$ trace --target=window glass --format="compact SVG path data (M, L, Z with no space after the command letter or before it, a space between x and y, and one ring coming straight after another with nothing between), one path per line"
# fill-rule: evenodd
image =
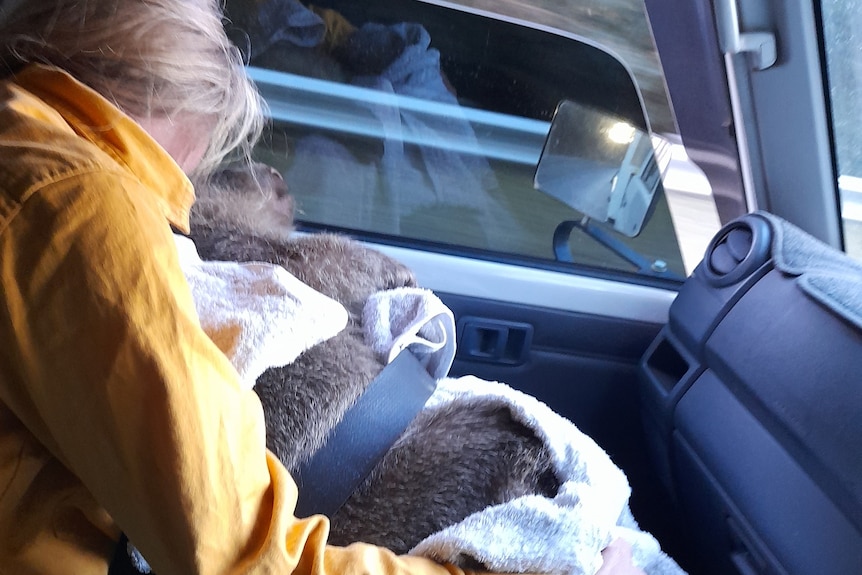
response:
M839 186L846 252L855 258L862 259L862 131L859 120L862 115L862 37L862 5L855 0L823 0L822 5L823 26L831 100Z
M660 69L641 0L587 1L574 6L568 1L465 0L462 6L413 0L326 0L307 6L295 0L236 0L227 3L236 41L249 50L250 70L270 106L272 126L257 152L258 158L280 169L297 201L301 223L345 230L373 238L392 238L425 247L532 265L565 267L577 264L679 279L695 265L717 222L708 185L687 160L678 140ZM610 225L592 221L584 227L583 214L555 196L534 189L534 174L557 104L568 99L601 111L634 128L651 129L656 152L653 163L640 159L634 179L641 188L658 190L651 217L636 238L616 234ZM673 193L666 195L654 176L658 171L673 181L674 167L689 166L674 188L698 187L701 200L692 217L690 195L675 203ZM607 186L621 182L622 168ZM697 238L686 241L687 230L696 230ZM607 49L626 60L623 65Z

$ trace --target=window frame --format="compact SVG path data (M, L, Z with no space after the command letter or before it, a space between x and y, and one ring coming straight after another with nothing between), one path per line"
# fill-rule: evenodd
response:
M764 70L753 70L747 54L724 53L712 1L706 0L645 0L662 60L683 139L693 159L704 169L713 185L745 190L749 212L761 208L790 221L835 248L844 248L829 109L828 90L819 13L819 1L787 2L764 0L737 2L743 31L770 31L777 39L778 59L775 65ZM727 165L727 177L715 176L719 162ZM686 78L686 70L698 69L694 78ZM715 0L716 7L733 0ZM708 158L712 151L721 157ZM722 220L734 212L724 212Z

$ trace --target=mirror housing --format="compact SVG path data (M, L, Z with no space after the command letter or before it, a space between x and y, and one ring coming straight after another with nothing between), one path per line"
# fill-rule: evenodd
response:
M564 100L557 107L534 177L534 188L558 199L593 220L609 223L616 231L629 237L636 237L652 214L661 184L661 172L650 135L619 117L570 100Z

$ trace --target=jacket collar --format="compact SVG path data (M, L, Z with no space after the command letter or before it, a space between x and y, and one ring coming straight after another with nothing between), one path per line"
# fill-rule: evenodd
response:
M130 171L146 188L155 194L168 221L184 232L189 232L189 211L195 199L193 188L187 176L169 154L142 128L132 119L104 97L58 68L35 64L27 67L15 75L15 82L56 110L75 132L101 149Z

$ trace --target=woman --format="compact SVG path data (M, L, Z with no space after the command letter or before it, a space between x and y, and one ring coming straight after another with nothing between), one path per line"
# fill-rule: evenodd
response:
M0 21L0 265L0 511L0 572L9 573L104 575L122 532L128 535L158 574L229 573L456 573L455 568L365 545L337 548L326 545L328 525L325 518L294 519L296 486L278 461L265 450L263 417L255 394L241 391L234 368L200 329L188 287L180 269L170 225L185 231L194 196L187 174L203 175L234 149L246 154L261 131L261 102L224 34L216 0L7 0ZM627 548L610 547L604 569L632 568Z

